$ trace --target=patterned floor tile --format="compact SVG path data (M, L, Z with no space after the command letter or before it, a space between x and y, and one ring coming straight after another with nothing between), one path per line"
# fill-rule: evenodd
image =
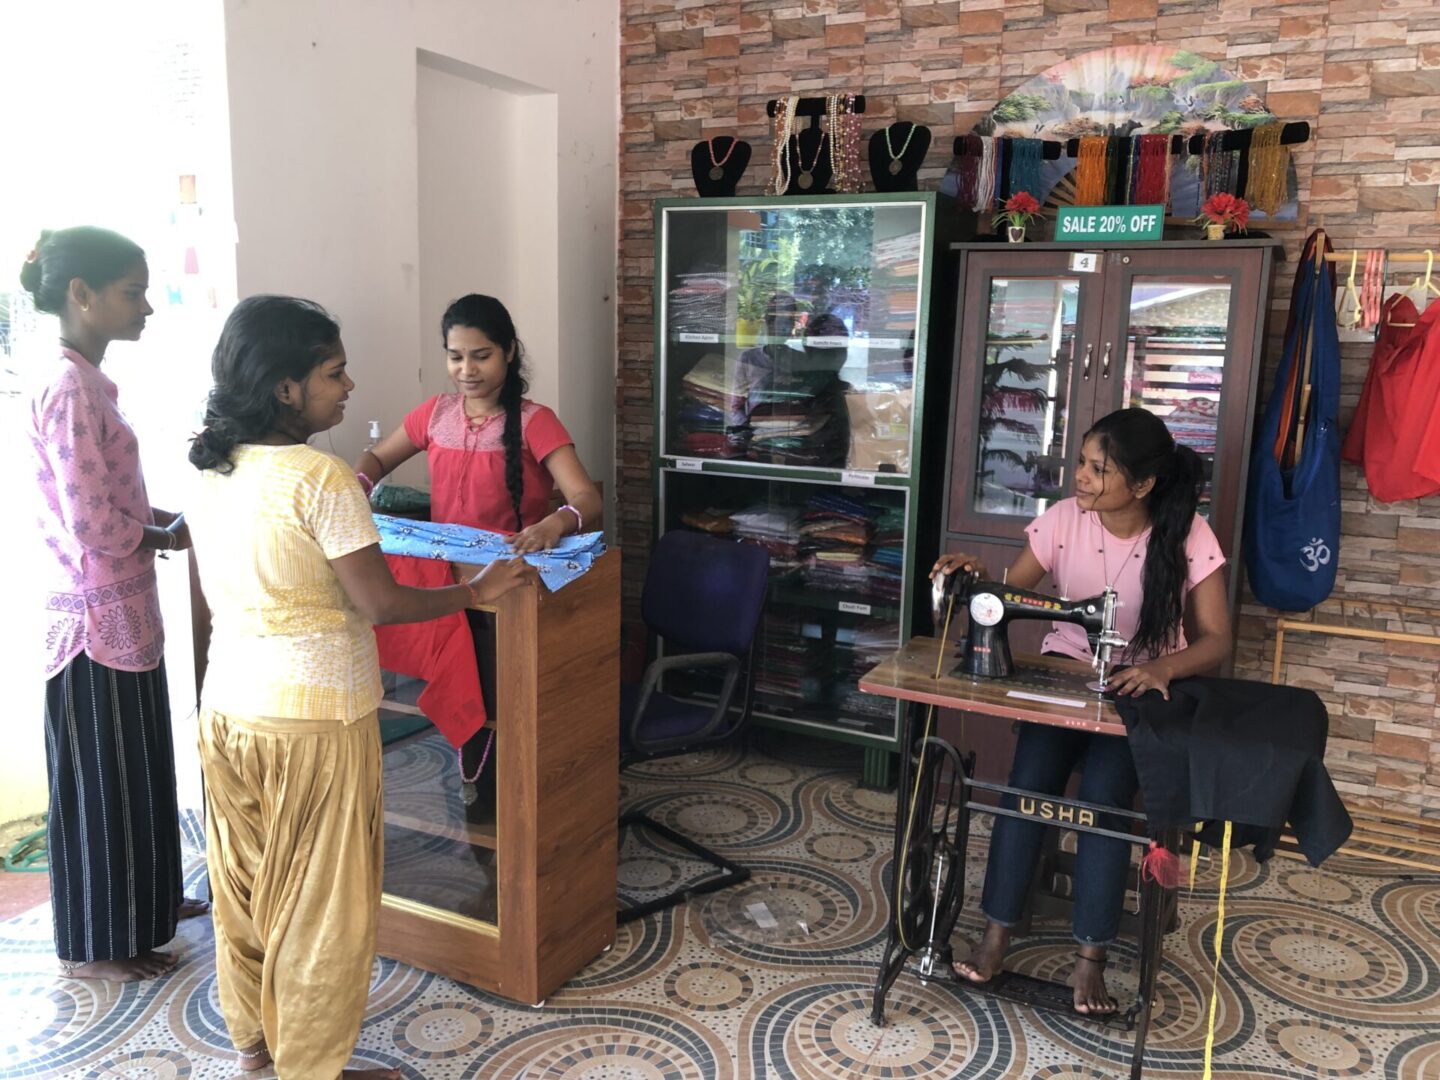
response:
M1131 1037L1065 1015L1032 1013L978 994L902 976L888 997L885 1027L870 1023L871 989L884 937L894 795L859 788L857 757L845 750L761 736L750 747L644 763L625 772L623 801L736 858L754 870L750 882L618 929L616 943L537 1010L516 1006L483 991L382 959L374 967L367 1019L354 1060L433 1080L952 1080L1086 1080L1127 1075ZM1262 866L1241 852L1232 864L1221 978L1216 992L1215 1073L1217 1080L1355 1078L1429 1080L1440 1075L1440 879L1386 874L1379 865L1345 858L1316 871L1283 858ZM209 920L181 924L179 969L162 982L111 987L59 978L53 971L48 910L42 907L0 924L0 1077L207 1079L235 1074L216 994ZM1210 998L1219 860L1211 859L1183 901L1159 983L1146 1076L1159 1080L1197 1076L1202 1062ZM640 898L704 868L652 838L629 835L622 851L621 890ZM1067 926L1048 922L1015 944L1009 967L1062 980L1074 960ZM1111 986L1123 998L1137 986L1134 945L1122 941L1112 953ZM979 895L987 837L983 826L972 841L966 895ZM199 828L187 820L191 887L202 887ZM958 926L954 948L963 957L981 924L971 909ZM428 756L411 753L415 768L438 768Z

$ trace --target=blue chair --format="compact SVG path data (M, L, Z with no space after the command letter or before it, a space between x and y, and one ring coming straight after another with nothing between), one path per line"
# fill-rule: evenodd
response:
M621 770L639 761L687 752L738 737L749 718L753 694L753 641L764 603L769 571L769 553L762 547L715 538L699 532L677 531L665 533L652 550L640 607L648 630L665 642L666 653L649 664L639 685L621 685ZM644 827L725 873L683 886L663 896L619 911L616 921L624 923L672 906L693 895L715 891L748 880L750 871L641 812L622 813L619 828ZM713 705L677 698L659 689L666 672L711 671L722 676L718 697Z

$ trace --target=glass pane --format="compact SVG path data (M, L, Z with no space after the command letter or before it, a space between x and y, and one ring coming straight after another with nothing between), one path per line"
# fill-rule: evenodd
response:
M755 711L759 714L894 738L896 710L892 700L859 692L859 677L899 647L904 565L905 494L904 490L847 488L831 485L720 476L710 473L665 472L663 482L665 530L691 528L764 546L771 554L769 593L756 643ZM703 697L708 687L693 678L686 688L671 691Z
M491 746L491 759L474 785L464 785L456 751L439 731L413 707L424 682L386 674L387 696L380 709L382 739L385 830L384 892L490 923L497 923L497 882L494 783L495 746Z
M923 204L668 211L666 218L662 453L678 456L741 459L798 467L831 467L903 474L909 472L915 345L923 240Z
M1062 496L1069 456L1066 440L1080 283L1075 278L992 278L981 381L973 509L979 513L1034 517Z
M1206 480L1199 511L1208 518L1212 500L1211 483L1217 447L1222 385L1231 302L1231 278L1218 275L1168 275L1164 277L1138 276L1133 279L1130 298L1124 390L1124 404L1144 408L1162 417L1178 442L1194 449L1204 461Z

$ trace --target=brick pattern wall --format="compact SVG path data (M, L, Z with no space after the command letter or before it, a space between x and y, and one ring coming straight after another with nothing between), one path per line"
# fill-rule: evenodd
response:
M621 238L617 461L619 539L626 557L627 612L633 613L651 530L653 199L693 193L688 156L693 142L714 134L739 134L756 151L739 192L760 194L766 178L770 143L765 101L782 93L862 92L868 96L865 134L897 119L927 124L936 135L921 186L935 187L948 161L948 144L1024 80L1071 56L1111 45L1169 42L1217 60L1254 85L1278 117L1312 123L1315 139L1296 153L1302 218L1282 234L1291 264L1280 268L1271 333L1282 331L1295 255L1307 231L1322 222L1340 249L1361 245L1411 251L1440 243L1440 6L1433 0L1340 0L1275 4L1252 0L738 0L719 4L677 0L622 0ZM1440 747L1435 678L1440 647L1382 645L1315 634L1286 639L1288 679L1320 691L1332 710L1331 766L1348 799L1440 813ZM1337 592L1316 614L1317 620L1440 633L1440 498L1388 505L1372 502L1360 472L1347 466L1343 474L1344 528ZM1267 679L1274 646L1274 615L1250 601L1243 609L1238 661L1242 672ZM1349 421L1369 359L1367 345L1344 347L1342 422Z

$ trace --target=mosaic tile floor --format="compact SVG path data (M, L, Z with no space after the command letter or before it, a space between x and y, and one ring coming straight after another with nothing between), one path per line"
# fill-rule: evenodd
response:
M872 1027L867 1002L885 925L878 897L887 871L894 797L857 788L857 761L843 749L807 747L762 736L751 748L653 762L626 773L623 800L692 835L736 854L756 872L750 883L620 929L617 944L538 1010L512 1006L495 997L389 961L376 962L367 1021L354 1060L400 1068L407 1077L561 1080L702 1080L894 1078L1064 1080L1124 1076L1130 1037L1055 1014L1038 1014L904 976L890 995L887 1027ZM1440 891L1436 876L1395 877L1374 864L1339 858L1320 872L1281 858L1264 867L1241 855L1232 868L1226 927L1226 958L1216 1023L1217 1078L1365 1077L1422 1080L1440 1077ZM177 1079L233 1076L215 993L209 920L189 921L175 944L184 959L176 973L162 982L112 987L54 977L47 908L0 925L0 1076ZM1181 925L1169 938L1146 1076L1158 1079L1200 1075L1218 867L1211 866L1181 906ZM1019 943L1010 965L1033 974L1064 976L1073 947L1062 925L1047 925ZM622 887L642 893L689 869L668 853L631 838L621 868ZM1135 953L1122 944L1112 956L1112 990L1133 993ZM978 922L971 916L957 929L957 938L973 938ZM972 897L984 862L971 858Z

